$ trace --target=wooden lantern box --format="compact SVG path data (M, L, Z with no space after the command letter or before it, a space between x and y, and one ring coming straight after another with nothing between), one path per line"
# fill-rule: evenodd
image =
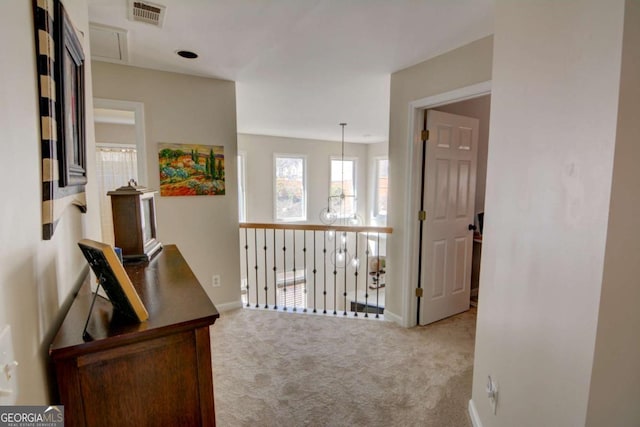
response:
M111 198L115 242L115 246L121 248L124 260L149 260L162 249L162 244L157 240L156 229L155 200L154 196L156 192L137 185L132 179L128 185L107 193Z

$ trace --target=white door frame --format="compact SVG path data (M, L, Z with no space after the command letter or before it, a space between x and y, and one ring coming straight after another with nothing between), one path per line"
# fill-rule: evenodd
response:
M415 294L417 282L418 251L417 251L419 227L417 216L419 209L420 194L421 150L422 142L420 138L423 122L423 110L491 94L491 80L416 100L410 102L408 110L408 139L407 143L409 148L406 152L405 164L410 171L406 176L405 188L407 189L407 207L404 218L405 224L411 224L405 237L402 249L402 276L401 281L404 285L402 289L402 306L401 310L402 326L407 327L417 326L417 300Z
M99 98L93 98L93 108L100 108L117 110L130 111L134 113L136 141L137 159L137 165L138 181L140 185L149 186L147 171L147 165L146 146L145 131L144 104L141 102L118 100Z

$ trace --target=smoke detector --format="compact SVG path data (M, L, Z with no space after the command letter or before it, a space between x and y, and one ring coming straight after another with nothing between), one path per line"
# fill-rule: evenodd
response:
M166 6L160 5L146 1L129 0L128 16L128 20L142 22L160 27L162 27L165 15Z

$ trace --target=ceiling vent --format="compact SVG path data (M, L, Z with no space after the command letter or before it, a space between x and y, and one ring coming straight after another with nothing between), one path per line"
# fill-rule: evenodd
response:
M145 1L129 0L128 18L133 21L143 22L160 27L162 27L166 10L166 6L164 6Z

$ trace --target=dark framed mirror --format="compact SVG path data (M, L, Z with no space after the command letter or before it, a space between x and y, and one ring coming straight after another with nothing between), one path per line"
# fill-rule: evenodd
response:
M58 186L62 187L87 184L86 167L85 112L84 63L85 59L82 47L75 30L61 2L55 2L56 42L56 93L57 97L56 110L58 137L57 143L59 174Z

